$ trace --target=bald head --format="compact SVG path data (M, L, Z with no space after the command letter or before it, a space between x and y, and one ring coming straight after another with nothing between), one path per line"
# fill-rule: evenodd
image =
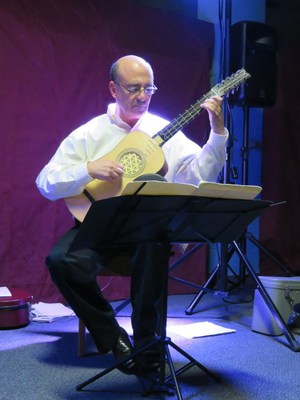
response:
M128 55L122 57L112 64L110 71L110 76L112 81L116 81L121 77L128 74L137 74L143 71L147 71L149 75L153 77L153 71L151 65L147 61L140 57L135 55Z

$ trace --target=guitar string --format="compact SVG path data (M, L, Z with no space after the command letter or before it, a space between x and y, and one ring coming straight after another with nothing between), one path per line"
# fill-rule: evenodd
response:
M205 95L189 108L185 112L174 119L164 128L159 132L159 136L162 137L163 141L165 142L171 138L174 134L180 130L200 113L204 110L200 106L205 100L215 95L223 96L225 94L230 90L236 89L249 75L244 69L238 71L234 74L220 83L215 86ZM221 89L220 92L216 89Z

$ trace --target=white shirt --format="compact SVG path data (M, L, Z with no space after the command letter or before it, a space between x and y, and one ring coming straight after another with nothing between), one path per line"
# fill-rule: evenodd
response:
M107 154L131 131L142 131L151 136L163 129L170 122L160 117L147 112L140 118L136 125L132 128L119 118L115 113L115 104L109 104L107 113L96 117L75 130L63 140L56 152L49 162L42 170L36 180L37 187L43 196L51 200L55 200L80 194L92 179L88 172L87 165L88 161L93 161ZM162 146L168 166L168 171L165 177L169 182L189 183L198 185L200 181L215 181L225 162L226 155L225 146L229 134L221 135L211 131L208 141L202 148L179 131Z

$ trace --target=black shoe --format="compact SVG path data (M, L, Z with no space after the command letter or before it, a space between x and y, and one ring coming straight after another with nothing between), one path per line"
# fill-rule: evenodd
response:
M121 361L122 359L123 358L128 357L131 353L133 348L132 347L131 341L126 331L122 328L121 327L120 334L115 345L112 349L113 354L116 361ZM137 372L137 367L135 361L132 359L130 359L125 362L119 366L117 368L122 372L129 375L136 374Z

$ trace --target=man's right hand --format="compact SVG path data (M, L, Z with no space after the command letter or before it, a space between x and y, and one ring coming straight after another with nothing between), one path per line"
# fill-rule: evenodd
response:
M94 179L104 180L107 181L112 182L122 177L123 173L123 165L114 161L102 159L96 159L98 160L88 162L87 165L89 175Z

